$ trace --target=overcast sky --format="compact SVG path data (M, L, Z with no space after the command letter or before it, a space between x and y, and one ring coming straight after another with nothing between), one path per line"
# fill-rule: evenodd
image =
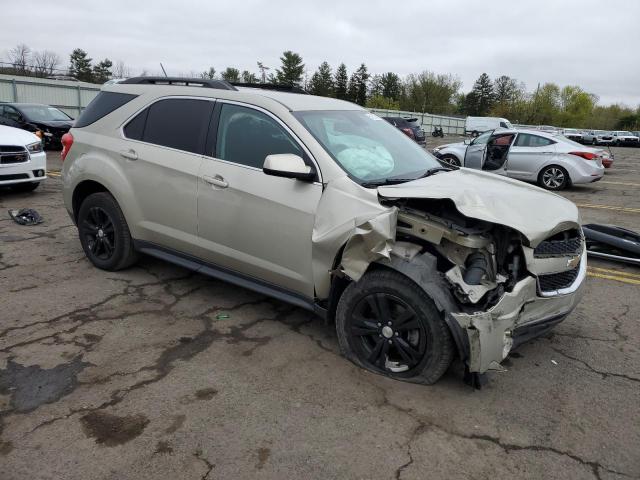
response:
M363 61L372 73L392 71L402 75L426 70L457 75L463 81L463 90L468 91L480 73L487 72L492 78L504 74L518 78L532 91L538 83L576 84L599 96L602 104L620 102L635 106L640 104L640 0L491 0L484 2L472 0L385 1L371 0L290 0L210 0L109 0L105 1L75 0L32 0L26 3L15 0L1 0L0 55L5 61L7 51L18 43L25 43L35 50L51 49L63 57L66 66L71 50L81 46L93 59L123 60L136 74L145 69L152 73L159 72L160 61L170 74L205 71L211 65L219 72L229 65L257 72L256 60L277 68L282 50L292 50L302 55L310 76L324 59L334 68L343 61L351 72Z

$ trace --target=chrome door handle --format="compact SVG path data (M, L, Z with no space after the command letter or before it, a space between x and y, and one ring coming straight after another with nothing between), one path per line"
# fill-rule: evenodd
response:
M201 178L210 185L215 186L222 188L228 188L228 183L219 175L214 176L216 177L207 176L209 175L205 175Z
M139 159L137 153L132 149L128 149L130 150L124 150L120 151L120 155L124 158L131 160L135 160Z

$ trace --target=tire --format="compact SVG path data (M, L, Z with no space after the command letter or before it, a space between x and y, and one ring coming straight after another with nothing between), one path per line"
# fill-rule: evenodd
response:
M562 167L555 165L549 165L541 171L538 177L538 184L543 188L552 191L558 191L567 188L571 183L571 181L568 172Z
M137 254L134 249L129 229L121 209L112 195L106 192L100 192L89 195L82 203L79 210L77 222L80 241L86 256L94 266L107 271L116 271L129 267L137 261Z
M369 371L403 381L425 384L433 384L446 372L454 357L454 344L448 327L433 302L423 290L411 280L398 272L380 269L367 273L358 281L347 286L339 301L336 314L336 330L342 354L355 364Z
M450 165L455 167L459 167L462 165L461 164L460 160L456 157L452 155L443 155L440 159L440 161L448 165Z
M592 145L597 146L597 140L598 139L594 138L592 140Z
M38 188L41 182L26 182L24 183L19 183L12 186L12 190L19 192L29 192L33 191Z

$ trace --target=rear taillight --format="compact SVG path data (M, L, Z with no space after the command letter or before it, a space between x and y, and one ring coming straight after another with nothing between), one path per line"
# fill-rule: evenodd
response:
M61 142L63 147L62 150L61 155L61 159L64 161L71 148L73 144L74 139L71 133L65 133L61 138Z
M570 152L569 154L578 156L585 159L586 160L596 160L598 156L597 154L591 152L587 152L573 151L575 152Z
M402 128L401 130L408 136L413 139L415 138L415 136L413 130L410 128Z

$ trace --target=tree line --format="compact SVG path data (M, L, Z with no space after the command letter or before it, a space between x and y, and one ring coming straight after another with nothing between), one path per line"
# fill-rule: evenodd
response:
M528 92L524 83L506 75L492 79L485 72L480 75L468 93L461 91L462 83L458 77L450 74L437 74L428 70L402 77L394 72L371 74L364 62L349 74L346 63L339 64L335 70L325 60L309 78L302 56L292 51L285 51L280 58L280 66L273 69L257 61L257 73L230 66L218 73L213 66L204 72L187 75L210 79L220 78L231 82L248 83L267 83L298 86L315 95L331 97L356 103L365 107L449 115L495 116L508 118L512 123L566 127L608 129L640 129L640 106L634 109L618 104L606 106L598 105L598 97L575 85L561 87L554 83L545 83ZM68 67L64 70L58 68L63 64L61 58L52 51L33 52L27 45L20 44L8 52L8 66L0 67L0 73L47 76L61 71L81 81L103 83L109 79L131 77L131 70L121 60L115 64L107 58L95 63L81 47L70 53ZM149 74L143 70L140 76Z

